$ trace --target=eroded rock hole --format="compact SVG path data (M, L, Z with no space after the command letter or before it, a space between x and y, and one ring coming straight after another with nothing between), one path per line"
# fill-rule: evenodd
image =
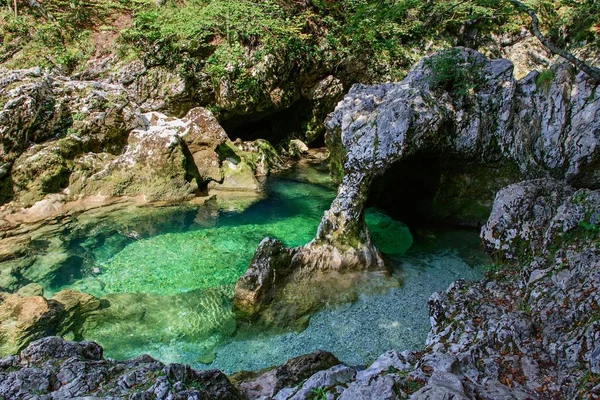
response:
M324 146L324 130L321 124L322 118L316 118L313 112L314 106L309 100L300 100L288 108L268 115L260 115L238 116L222 122L223 126L231 140L240 139L244 141L252 141L258 139L264 139L270 142L275 147L286 144L291 139L300 139L306 143L311 147L315 148Z
M370 188L367 206L376 207L384 211L394 219L404 222L412 228L435 226L479 227L485 223L491 211L495 194L503 187L521 180L522 176L516 166L509 162L479 163L461 159L443 158L427 155L418 155L395 163L381 176L375 179Z

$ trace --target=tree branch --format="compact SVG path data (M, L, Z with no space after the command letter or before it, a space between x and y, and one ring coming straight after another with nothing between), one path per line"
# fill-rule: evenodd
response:
M531 31L542 44L553 53L562 57L571 63L576 67L585 73L596 82L600 84L600 69L587 64L569 52L557 46L546 38L544 37L539 28L539 19L534 11L520 1L516 0L509 0L517 9L528 14L531 19Z

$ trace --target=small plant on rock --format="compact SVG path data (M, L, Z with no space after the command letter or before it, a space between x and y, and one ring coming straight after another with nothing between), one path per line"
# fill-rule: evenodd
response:
M324 388L320 387L322 388L314 388L310 391L313 396L312 399L315 400L326 400L327 398L328 391Z
M546 70L540 72L536 80L536 85L537 87L546 91L549 89L556 76L556 74L554 70L550 69L546 69Z

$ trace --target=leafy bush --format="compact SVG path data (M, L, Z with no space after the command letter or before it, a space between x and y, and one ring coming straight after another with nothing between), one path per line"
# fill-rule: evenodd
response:
M467 94L476 89L481 79L481 72L480 65L473 61L463 58L458 50L454 49L449 49L425 60L425 66L431 70L429 80L431 89L441 89L461 96Z

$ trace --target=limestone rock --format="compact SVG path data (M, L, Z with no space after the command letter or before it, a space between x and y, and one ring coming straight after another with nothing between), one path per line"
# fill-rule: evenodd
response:
M29 205L50 193L56 193L68 185L70 171L66 161L86 151L116 153L121 151L126 141L126 133L136 125L137 108L128 101L123 87L104 82L80 81L44 74L34 70L0 72L0 79L7 83L0 88L3 107L0 111L0 136L2 140L2 149L0 153L0 164L4 172L0 178L3 187L2 202L14 197L23 205ZM13 169L14 184L8 177ZM39 145L28 149L30 144Z
M76 337L80 336L79 329L91 312L100 308L101 304L99 300L90 295L70 290L61 291L49 300L36 293L40 293L41 285L31 284L14 294L0 293L0 340L0 355L14 354L33 341L46 336L72 334Z
M44 291L43 287L39 284L35 283L31 283L20 288L17 292L19 294L25 296L43 296Z
M317 352L289 360L285 364L258 376L245 377L236 384L242 394L250 400L262 398L271 398L282 389L296 386L301 382L319 372L340 364L340 362L333 354L323 351L317 351Z
M318 372L311 376L293 396L289 397L289 400L307 400L314 396L314 390L333 388L334 386L344 384L354 379L356 372L355 370L344 365L338 365L326 370Z
M544 230L548 225L559 207L563 203L565 196L572 193L572 189L566 186L561 182L553 180L535 180L511 185L501 190L496 196L493 209L488 221L482 230L482 237L489 253L507 259L526 257L542 246L544 238Z
M294 251L285 248L282 242L269 238L265 238L260 244L247 270L244 274L236 283L233 303L235 312L240 318L250 320L256 317L264 306L273 298L274 290L287 275Z
M307 154L309 149L307 145L298 139L294 139L289 142L288 149L288 151L291 156L296 158Z
M0 293L0 354L5 355L14 354L23 348L32 341L40 338L54 334L57 330L63 315L63 308L58 302L46 299L40 296L24 296L20 294L16 294Z
M437 372L433 374L428 383L429 384L412 395L411 399L420 400L454 399L459 400L469 400L466 394L462 383L458 377L450 373Z
M54 295L51 299L63 305L64 313L62 322L58 328L58 332L64 335L72 332L77 339L81 336L79 330L84 323L87 317L93 312L101 308L101 301L93 296L72 290L67 289L59 292Z
M212 113L204 108L192 108L179 101L188 97L187 86L178 75L159 67L150 69L134 62L121 68L122 76L100 81L88 81L43 74L39 70L1 71L0 104L0 137L2 144L0 155L0 203L12 200L15 205L28 207L54 193L64 194L66 200L74 200L81 196L146 196L147 200L181 200L205 192L210 182L212 188L230 191L259 191L261 187L255 177L257 170L266 175L270 168L265 151L248 157L243 151L234 150L237 156L230 160L220 152L225 143L234 147ZM157 112L166 109L178 116L189 110L185 117L173 118Z
M87 398L91 397L114 398L188 398L238 400L243 398L239 392L220 371L194 371L188 366L177 364L164 365L148 356L142 356L132 360L119 362L102 358L103 350L98 344L85 342L79 343L69 342L53 336L34 342L18 355L0 360L0 396L7 398L28 398L42 395L51 398Z
M224 145L228 139L227 134L219 124L211 112L203 108L194 108L188 112L185 118L186 124L181 133L183 139L193 158L193 161L200 175L204 181L221 181L223 178L223 174L219 167L221 161L219 155L215 152L219 147Z
M316 242L339 246L346 242L360 243L359 247L368 247L367 234L361 219L362 211L372 179L383 173L395 162L422 154L438 154L460 160L482 163L505 159L515 161L527 176L545 175L564 179L582 186L598 187L595 175L600 132L595 117L598 113L599 101L585 102L595 88L584 76L565 65L555 66L557 78L547 90L536 86L534 73L518 82L512 75L512 64L506 60L488 60L478 53L468 49L457 49L454 54L457 67L470 70L477 75L476 90L458 95L450 90L433 86L432 76L436 73L428 67L436 55L419 62L402 82L371 86L355 85L328 118L328 147L342 159L344 174L338 192L338 196L322 220Z
M399 400L401 397L401 390L398 384L399 377L390 373L389 375L378 376L368 381L360 381L352 382L341 394L339 398L341 400Z

